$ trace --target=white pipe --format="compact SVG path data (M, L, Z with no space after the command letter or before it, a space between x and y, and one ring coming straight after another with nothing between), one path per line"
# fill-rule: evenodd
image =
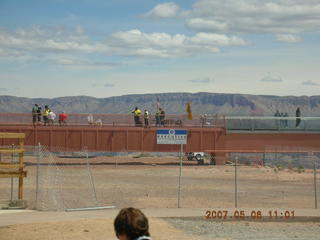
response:
M65 209L66 212L79 211L95 210L111 209L115 208L115 206L101 206L99 207L93 207L81 208L77 208Z

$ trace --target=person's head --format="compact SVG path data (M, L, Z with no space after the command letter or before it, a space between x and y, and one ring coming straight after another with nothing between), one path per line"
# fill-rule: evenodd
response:
M114 221L114 228L116 236L121 240L133 240L139 237L144 236L150 236L149 229L149 225L147 217L138 209L129 207L131 208L125 208L121 209Z
M38 107L38 104L35 104L36 107Z
M45 109L48 109L48 105L45 105Z
M138 107L135 107L135 110L138 110Z

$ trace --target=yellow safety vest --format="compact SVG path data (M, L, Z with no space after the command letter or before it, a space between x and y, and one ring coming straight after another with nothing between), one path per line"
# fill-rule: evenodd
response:
M141 115L141 111L142 110L138 109L134 111L134 115L136 116L140 116Z
M44 116L48 116L50 111L50 109L45 109L43 115Z

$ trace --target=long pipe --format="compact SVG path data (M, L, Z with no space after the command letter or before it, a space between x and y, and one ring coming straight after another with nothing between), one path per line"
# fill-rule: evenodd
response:
M102 206L98 207L93 207L79 208L75 208L65 209L66 212L79 211L97 210L110 209L112 209L116 207L114 206Z

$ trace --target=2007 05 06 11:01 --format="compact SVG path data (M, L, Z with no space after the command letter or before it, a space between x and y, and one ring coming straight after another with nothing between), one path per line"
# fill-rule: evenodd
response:
M268 218L273 219L292 219L295 217L295 213L292 209L292 211L285 210L287 211L270 210L264 213L264 215L262 211L258 210L247 211L241 210L230 211L226 210L207 210L205 213L205 218L208 219L233 219L231 218L238 219L252 219L257 220L268 217Z

